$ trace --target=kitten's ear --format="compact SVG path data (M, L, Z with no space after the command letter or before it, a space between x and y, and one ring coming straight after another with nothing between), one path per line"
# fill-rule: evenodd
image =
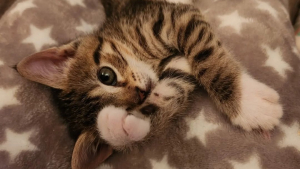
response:
M48 86L59 89L63 89L66 81L65 69L68 67L68 63L71 59L75 55L76 51L75 47L71 44L64 45L60 47L56 47L44 50L27 57L22 60L17 65L17 71L23 76L28 79Z
M73 152L71 166L72 164L72 169L95 169L113 153L113 149L108 145L99 143L99 142L93 134L89 132L84 132L86 133L81 134L76 142Z

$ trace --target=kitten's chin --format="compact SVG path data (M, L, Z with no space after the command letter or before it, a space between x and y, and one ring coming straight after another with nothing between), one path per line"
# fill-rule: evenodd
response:
M106 141L112 146L116 148L125 146L135 142L143 140L150 131L150 119L145 119L139 118L133 114L129 114L126 110L122 108L118 108L114 106L107 106L100 111L97 118L97 127L99 131L100 137Z

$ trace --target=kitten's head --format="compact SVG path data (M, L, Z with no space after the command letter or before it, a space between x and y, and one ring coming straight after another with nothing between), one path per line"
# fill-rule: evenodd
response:
M82 166L92 156L100 161L108 157L112 153L112 148L101 148L106 140L101 140L97 127L97 116L100 110L105 106L112 105L126 109L133 109L143 103L148 94L158 80L156 74L150 65L137 59L132 51L123 44L115 40L105 38L95 34L91 34L80 38L65 45L48 49L34 54L25 58L17 65L17 69L20 74L28 79L51 87L58 91L56 95L59 105L62 109L62 115L68 123L72 133L78 139L75 146L73 154L73 159L82 159L78 162ZM85 159L79 157L84 153L86 154Z

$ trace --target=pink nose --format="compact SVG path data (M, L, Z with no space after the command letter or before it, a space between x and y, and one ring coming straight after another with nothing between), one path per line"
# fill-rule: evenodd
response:
M145 100L143 99L146 97L146 93L143 91L139 90L139 96L141 100Z
M136 86L136 91L140 101L142 103L145 99L149 93L149 90L145 90L147 91L141 89L137 87Z

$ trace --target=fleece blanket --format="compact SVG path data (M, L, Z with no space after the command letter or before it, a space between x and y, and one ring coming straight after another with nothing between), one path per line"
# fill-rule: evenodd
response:
M267 136L258 132L245 132L231 125L229 121L222 115L218 111L205 92L200 90L195 92L195 98L190 112L186 112L186 116L174 121L172 126L164 131L162 135L154 138L143 147L124 153L115 153L97 169L178 169L294 169L300 169L300 69L299 53L295 45L294 31L288 15L287 0L195 0L194 5L200 8L223 43L244 66L251 75L279 93L284 109L284 115L280 125ZM59 115L51 96L49 88L26 80L19 76L12 67L24 57L48 47L58 45L86 32L94 29L103 22L105 17L101 3L97 0L16 0L0 19L0 169L69 169L74 142L68 135L66 127Z

